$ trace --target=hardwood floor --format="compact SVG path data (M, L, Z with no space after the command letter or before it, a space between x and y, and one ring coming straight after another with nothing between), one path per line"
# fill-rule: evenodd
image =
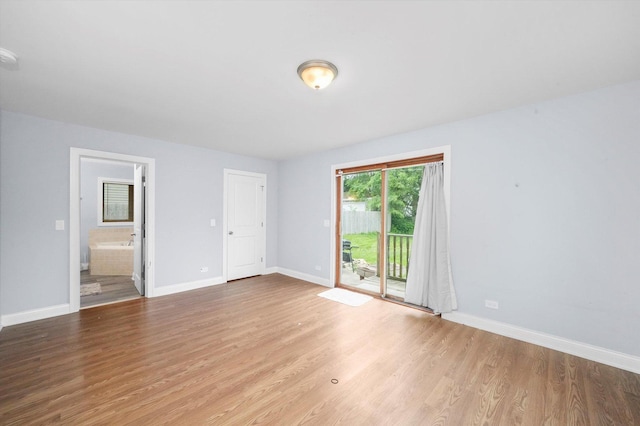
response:
M81 296L80 300L81 308L85 308L99 305L137 298L141 297L136 288L130 276L113 276L89 275L88 271L81 271L81 284L86 284L98 282L101 286L101 293L92 295Z
M158 298L134 300L85 310L78 313L4 328L0 333L0 424L168 424L235 424L462 425L640 425L640 376L635 374L565 354L446 321L413 309L375 299L355 309L317 296L325 288L275 274Z

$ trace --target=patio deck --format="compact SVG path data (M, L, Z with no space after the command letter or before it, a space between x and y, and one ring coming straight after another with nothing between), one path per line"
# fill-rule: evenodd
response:
M380 294L380 277L375 275L367 278L361 279L357 272L353 272L350 264L346 263L342 268L340 283L345 285L377 294ZM406 282L388 279L387 280L387 294L404 299Z

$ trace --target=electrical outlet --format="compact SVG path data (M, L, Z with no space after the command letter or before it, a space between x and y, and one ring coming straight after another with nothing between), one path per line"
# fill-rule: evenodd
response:
M200 268L200 272L208 272L208 267L204 266Z
M489 300L485 300L485 307L491 309L495 309L495 310L499 309L499 305L498 301Z

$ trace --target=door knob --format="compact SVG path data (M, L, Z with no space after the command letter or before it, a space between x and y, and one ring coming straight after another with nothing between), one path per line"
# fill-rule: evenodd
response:
M229 235L233 235L233 231L229 231L228 233Z

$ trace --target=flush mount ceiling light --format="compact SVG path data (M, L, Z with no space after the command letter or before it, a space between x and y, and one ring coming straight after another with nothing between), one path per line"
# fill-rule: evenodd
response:
M338 71L337 67L328 61L322 60L310 60L303 63L298 67L297 72L301 79L311 88L315 90L319 90L326 87L337 77Z

